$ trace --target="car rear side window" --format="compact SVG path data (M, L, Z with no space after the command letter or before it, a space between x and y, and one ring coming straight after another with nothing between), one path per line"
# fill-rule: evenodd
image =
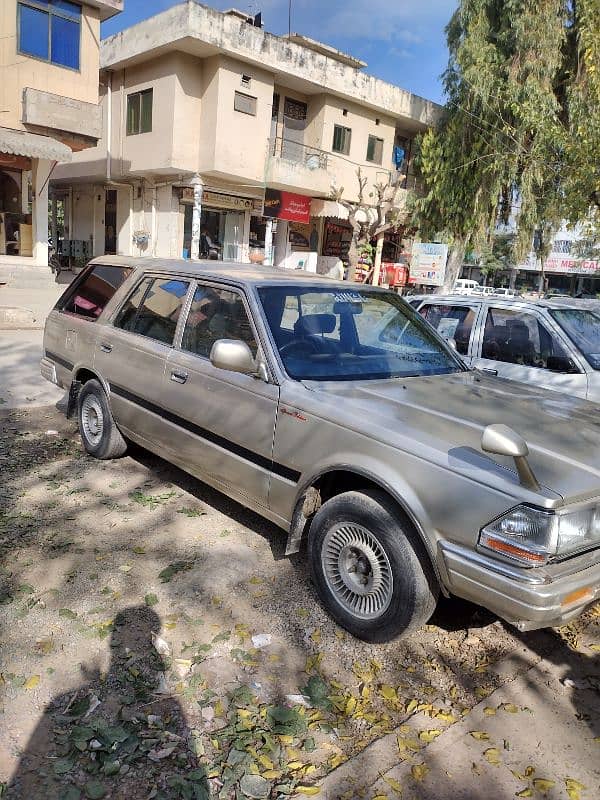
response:
M141 335L169 345L173 344L176 329L190 283L179 279L153 278L146 278L138 285L124 303L115 320L115 327Z
M421 314L439 333L445 340L454 339L457 352L463 355L468 355L469 343L476 314L476 309L467 305L431 304L420 309Z
M537 368L547 368L548 357L567 358L567 354L559 342L539 321L533 314L517 310L494 307L489 309L486 320L482 348L482 358Z
M81 278L75 282L72 289L59 302L58 308L65 313L76 315L94 321L100 316L109 302L117 291L132 273L132 267L101 265L96 265L89 271L84 272Z

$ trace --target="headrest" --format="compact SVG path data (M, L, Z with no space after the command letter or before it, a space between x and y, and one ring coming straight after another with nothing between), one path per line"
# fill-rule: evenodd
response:
M323 313L319 314L313 314L300 317L295 324L294 329L295 333L302 335L315 335L332 333L336 329L337 319L334 314Z

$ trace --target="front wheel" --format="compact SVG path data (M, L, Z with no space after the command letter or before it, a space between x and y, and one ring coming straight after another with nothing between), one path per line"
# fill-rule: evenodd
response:
M407 519L403 517L390 499L382 492L370 491L360 492L352 491L337 496L323 504L312 521L309 538L312 577L322 604L334 619L357 638L372 642L386 642L426 624L435 609L439 588L423 545Z
M127 449L127 445L113 418L105 391L99 381L92 379L85 383L78 395L78 419L80 433L85 450L91 455L99 459L108 459L117 458L123 455Z

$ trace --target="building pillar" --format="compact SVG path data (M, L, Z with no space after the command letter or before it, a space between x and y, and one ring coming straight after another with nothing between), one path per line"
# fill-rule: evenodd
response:
M192 222L192 233L190 259L200 260L201 221L202 204L204 185L199 175L195 175L191 182L194 190L194 200Z
M273 218L267 218L265 233L265 255L264 264L271 266L273 265Z
M49 178L54 162L44 159L34 159L32 169L33 198L32 211L32 223L33 257L36 266L48 266L48 186Z

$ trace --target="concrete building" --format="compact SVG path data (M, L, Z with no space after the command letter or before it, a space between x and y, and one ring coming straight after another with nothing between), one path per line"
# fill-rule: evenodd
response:
M355 199L358 191L357 167L369 179L365 194L391 174L402 183L401 202L410 188L413 138L437 120L439 106L365 73L363 62L303 36L280 37L266 32L241 11L220 12L190 0L102 41L100 91L104 132L96 147L73 155L72 163L61 165L52 176L52 192L64 205L74 238L89 241L94 255L109 253L178 257L199 254L231 260L262 259L287 266L326 267L345 257L351 236L344 207L330 200L333 185L344 188L344 198Z
M0 4L0 191L0 277L13 276L30 267L48 267L48 187L49 179L57 163L70 161L72 153L96 145L102 133L102 110L99 105L98 84L100 53L100 22L123 9L123 0L3 0Z

